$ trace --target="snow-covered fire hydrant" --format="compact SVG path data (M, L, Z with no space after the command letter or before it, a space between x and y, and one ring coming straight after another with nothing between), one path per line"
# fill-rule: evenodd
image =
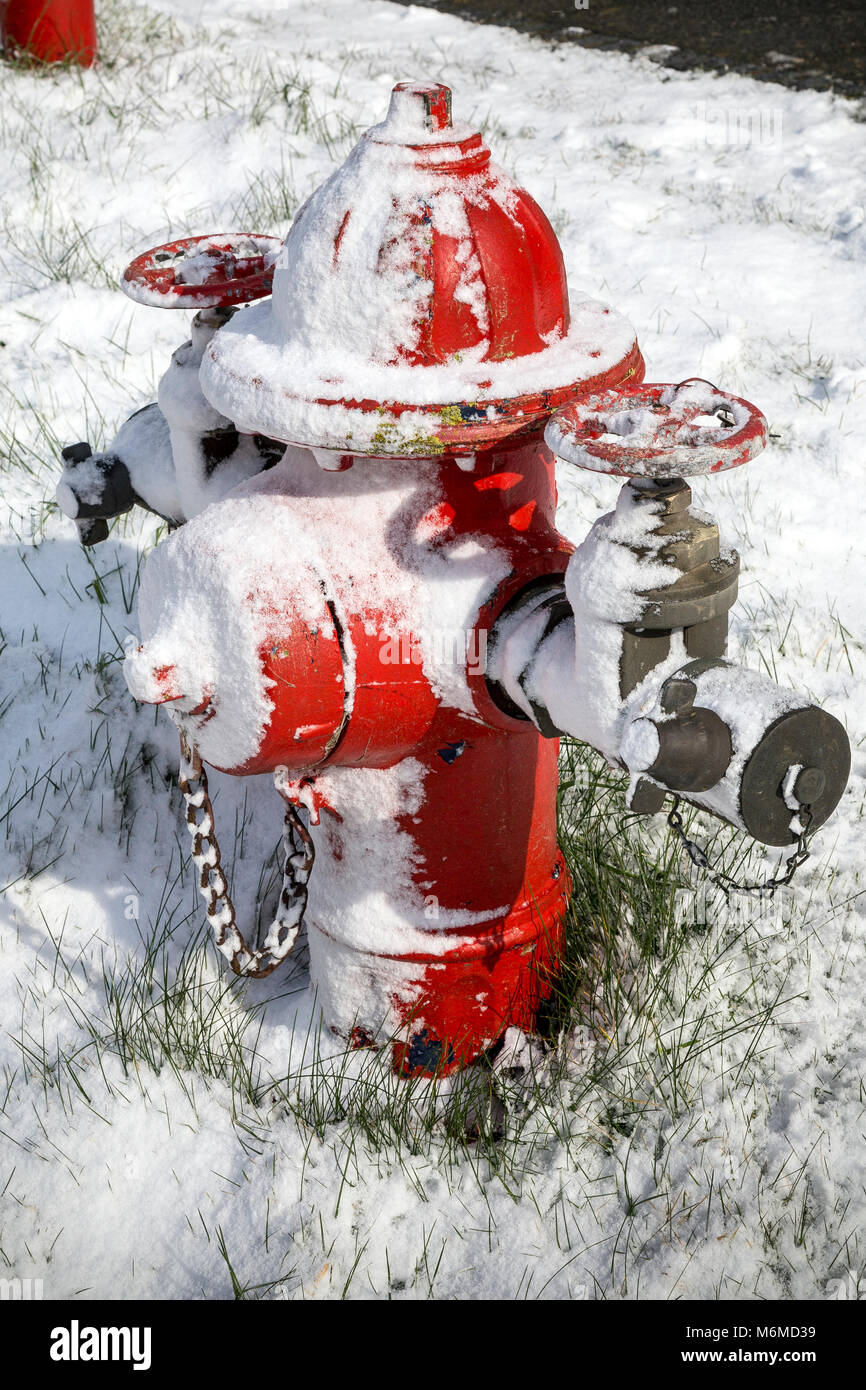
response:
M110 516L141 500L181 526L148 557L139 604L142 645L126 659L127 684L138 701L165 703L182 730L184 788L202 886L220 946L240 974L265 974L289 952L306 905L312 975L328 1026L355 1046L389 1045L402 1074L444 1074L476 1058L511 1026L531 1030L556 977L570 882L556 838L557 736L566 732L593 745L627 773L629 805L649 814L673 791L771 845L798 845L833 812L848 779L850 749L839 721L766 678L724 663L728 611L736 596L738 563L705 513L693 511L686 477L742 463L766 443L766 424L756 408L701 381L648 386L633 329L617 313L586 297L569 302L561 253L552 227L534 201L492 162L479 134L453 125L446 87L399 84L387 114L298 213L282 248L252 236L177 243L142 257L127 271L127 289L149 302L203 306L160 387L159 402L128 421L106 455L73 445L58 495L88 542L101 538ZM202 763L236 774L272 773L287 806L285 879L278 917L261 948L244 941L225 889ZM555 529L554 456L628 477L615 512L599 519L576 552Z

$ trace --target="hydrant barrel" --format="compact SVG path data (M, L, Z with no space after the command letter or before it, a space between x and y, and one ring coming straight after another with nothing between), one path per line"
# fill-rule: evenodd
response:
M199 515L153 553L143 574L140 605L143 645L126 660L127 681L136 698L162 703L185 718L202 756L218 768L247 773L286 768L317 813L317 856L307 915L313 975L329 1027L357 1044L395 1038L395 1064L405 1074L455 1069L491 1045L510 1024L530 1028L552 981L561 950L568 881L556 838L557 745L494 704L486 680L486 635L515 587L534 577L562 572L571 550L554 528L553 461L536 438L465 472L451 460L357 461L346 474L323 472L307 450L289 450L282 465ZM185 588L190 602L185 610L174 597Z

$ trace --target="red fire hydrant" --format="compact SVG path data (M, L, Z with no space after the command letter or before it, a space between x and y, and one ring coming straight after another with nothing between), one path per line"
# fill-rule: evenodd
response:
M97 51L97 39L93 0L4 0L0 5L0 29L2 33L2 46L8 53L19 54L47 63L73 62L89 67L94 63Z
M635 811L655 811L673 790L774 844L798 843L833 811L848 778L848 744L839 722L768 681L723 663L728 609L736 596L737 556L720 552L715 524L690 510L685 474L741 463L766 441L760 412L704 383L641 388L645 365L628 322L590 298L569 302L561 253L550 223L532 199L492 162L479 134L452 125L448 89L402 83L394 91L389 112L299 212L274 264L272 297L240 310L204 308L160 388L159 414L100 459L68 451L62 505L85 526L99 516L99 479L127 469L123 510L146 491L143 457L172 454L178 475L205 477L208 448L245 478L160 545L146 563L139 604L143 644L126 659L127 682L137 700L166 704L182 729L183 783L200 879L219 944L239 973L266 974L291 948L306 904L313 978L328 1026L356 1046L390 1044L403 1074L442 1074L473 1060L513 1025L531 1031L557 972L570 883L556 837L557 736L564 731L591 742L630 774L628 796ZM202 762L235 774L272 773L287 804L286 875L278 918L261 949L244 940L225 889ZM554 460L543 434L563 458L637 478L576 553L555 528ZM197 243L139 259L133 292L179 266L173 302L230 305L267 293L267 284L208 295L227 245ZM263 440L284 454L275 467Z

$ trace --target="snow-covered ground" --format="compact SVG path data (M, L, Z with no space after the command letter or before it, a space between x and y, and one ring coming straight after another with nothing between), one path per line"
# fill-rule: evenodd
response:
M650 60L561 46L378 0L167 0L148 9L110 0L99 6L103 63L90 72L2 70L0 448L4 510L0 564L0 820L0 1276L42 1277L46 1297L230 1297L233 1283L275 1297L819 1298L852 1293L866 1261L863 1145L866 977L861 876L866 724L864 502L860 473L866 428L866 141L855 103L740 79L663 71ZM202 936L177 788L170 782L177 746L169 721L131 703L120 669L142 558L157 536L154 517L130 515L103 546L86 553L52 502L61 445L85 438L103 445L132 408L150 400L186 318L130 304L116 286L131 256L170 237L236 228L283 234L299 204L385 109L393 82L436 79L453 87L456 117L482 126L495 155L547 210L561 239L571 284L609 301L636 324L652 381L701 375L762 405L776 437L760 460L695 488L744 559L731 656L811 695L847 724L853 748L853 776L839 811L819 836L788 910L741 930L729 919L649 962L622 926L616 1006L566 1038L546 1106L512 1107L500 1166L414 1121L415 1089L386 1137L373 1133L377 1081L366 1055L345 1060L323 1039L316 1068L317 1013L302 969L237 994ZM214 779L237 899L249 914L279 838L279 809L270 782ZM617 494L612 479L563 473L560 525L576 540Z

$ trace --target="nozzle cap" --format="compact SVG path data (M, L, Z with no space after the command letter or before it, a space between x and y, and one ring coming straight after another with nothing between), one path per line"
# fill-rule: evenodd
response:
M846 731L838 719L818 707L811 706L786 712L767 729L744 767L740 793L740 811L745 827L754 838L765 844L779 846L789 845L798 838L791 828L792 812L784 797L784 781L789 769L797 764L803 768L795 784L794 793L800 803L810 807L810 829L816 829L826 821L835 809L847 785L851 763L851 751Z

